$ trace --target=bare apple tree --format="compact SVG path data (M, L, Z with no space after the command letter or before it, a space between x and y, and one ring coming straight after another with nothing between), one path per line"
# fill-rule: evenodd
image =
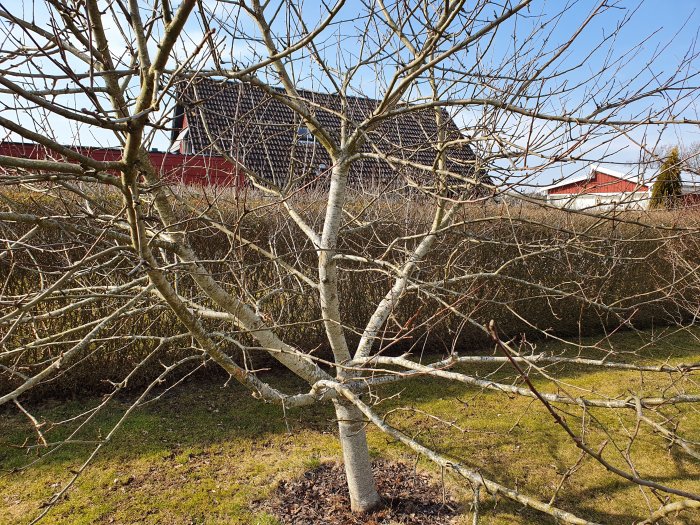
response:
M637 470L629 447L590 442L586 429L600 424L588 411L605 410L628 414L697 462L697 444L667 411L700 403L695 364L650 363L579 343L582 330L614 331L659 321L685 327L698 319L698 221L670 222L617 209L552 210L528 191L553 168L600 162L625 144L638 146L640 159L660 128L696 126L697 56L692 50L671 67L624 33L631 13L615 0L585 6L532 1L365 1L310 5L279 1L83 1L25 1L20 10L1 3L0 83L4 140L37 143L44 152L31 158L0 155L2 268L0 404L14 404L36 427L36 445L52 452L75 438L98 410L88 412L68 438L51 443L24 397L103 355L140 355L98 409L166 351L171 358L125 415L155 394L166 375L213 361L264 401L287 408L334 403L353 511L369 511L381 503L373 479L365 430L368 423L468 482L569 523L592 523L555 505L489 479L479 469L428 446L377 405L384 386L427 375L479 389L536 400L582 452L613 473L658 497L650 520L700 504L700 493L652 479ZM187 188L163 174L149 159L149 149L166 135L194 153L222 155L248 180L246 189ZM619 398L576 388L556 377L563 365L637 371L656 389ZM301 392L284 392L255 370L260 359L273 359L307 385ZM527 340L545 336L561 340L572 352L540 353ZM509 366L515 377L509 382L477 373L484 362ZM112 161L73 146L96 141L119 149ZM99 441L85 467L123 421ZM239 104L226 107L227 92L236 91ZM54 504L75 481L75 476L54 495ZM486 352L473 352L476 340Z

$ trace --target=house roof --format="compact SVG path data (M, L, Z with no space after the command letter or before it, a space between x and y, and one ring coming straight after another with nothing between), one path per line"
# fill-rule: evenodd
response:
M185 119L189 129L188 139L194 152L210 152L217 155L217 148L212 147L213 143L265 179L281 183L293 177L316 175L330 166L330 158L324 149L309 137L303 128L301 118L274 95L285 93L280 89L274 89L272 94L249 84L200 78L179 85L176 95L178 102L172 139L176 139ZM433 109L403 113L385 120L374 131L370 131L361 152L378 151L385 155L432 167L437 154L434 144L438 142L439 132ZM316 117L331 134L339 138L341 130L342 99L338 95L300 91L300 96L309 102ZM402 169L396 162L393 170L384 160L364 159L356 163L351 172L351 182L373 181L386 181ZM448 169L467 177L473 173L475 156L467 144L461 144L447 149ZM347 106L344 112L350 130L374 111L379 101L358 97L345 97ZM446 136L450 141L464 138L452 120L443 109Z
M621 180L631 182L643 186L648 186L652 181L643 174L633 173L625 174L600 165L592 165L586 174L574 177L568 177L548 186L542 187L541 190L545 192L573 184L588 181L593 179L596 172L604 174Z

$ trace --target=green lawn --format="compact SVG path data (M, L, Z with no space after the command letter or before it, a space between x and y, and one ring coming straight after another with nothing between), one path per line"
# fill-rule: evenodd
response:
M271 517L250 511L250 503L271 493L278 480L298 476L321 462L339 459L330 407L288 411L285 416L280 407L259 403L239 386L208 382L187 384L160 400L137 410L76 483L68 495L51 512L45 522L55 524L122 523L166 524L223 523L276 523ZM514 398L450 383L422 378L380 390L379 397L390 397L377 406L395 424L438 450L482 471L485 476L549 501L565 472L579 461L580 452L541 406L528 399ZM25 417L12 411L1 414L0 424L0 524L29 523L41 506L84 460L91 449L89 445L70 445L22 470L16 469L38 458L17 446L34 437ZM654 495L615 477L589 458L561 486L556 501L564 509L597 522L627 524L648 516L648 508L660 505ZM664 438L642 426L629 452L640 475L700 494L700 463L674 448L669 449ZM569 393L585 388L610 396L651 393L658 384L671 384L669 374L609 371L569 366L548 369L566 381ZM635 428L634 412L619 414L600 409L587 412L587 442L596 448L607 439L606 455L615 465L626 468L620 454L612 453L615 445L624 451ZM671 362L700 362L700 345L696 334L678 333L648 345L642 352L648 363L669 358ZM480 524L528 524L553 523L552 519L501 499L493 499L482 491ZM70 417L99 403L99 398L64 402L51 401L32 407L34 413L54 422ZM369 442L378 456L410 462L416 461L410 451L372 428ZM664 411L677 419L680 431L688 438L700 442L700 410L685 406ZM88 440L104 435L129 404L123 399L101 414L79 437ZM606 342L622 352L636 350L649 341L650 333L639 335L621 334ZM472 491L457 480L447 477L449 491L464 504L463 523L472 523L468 507ZM512 383L513 371L505 367L481 366L462 370ZM697 373L677 380L672 388L700 394ZM685 512L665 523L700 524L700 513ZM581 428L581 411L572 408L566 420L578 433ZM66 430L62 426L46 433L49 441L61 439ZM427 411L459 426L461 430L420 413ZM418 467L439 477L439 472L423 460ZM405 405L419 411L391 411ZM547 391L546 382L539 378L535 384ZM604 352L591 349L587 355L600 356Z

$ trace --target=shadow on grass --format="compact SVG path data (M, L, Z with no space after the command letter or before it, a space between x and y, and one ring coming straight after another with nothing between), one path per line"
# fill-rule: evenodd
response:
M536 354L544 353L560 357L595 359L625 363L658 366L663 364L700 363L700 327L676 331L664 328L653 332L622 331L607 338L599 337L586 337L575 341L579 345L598 348L578 348L555 341L539 342L536 346ZM639 382L639 372L598 367L588 365L540 363L540 367L561 381L578 383L585 388L589 386L596 387L597 376L604 375L609 382L612 374L626 375ZM496 382L526 386L509 363L465 363L451 369L471 376ZM449 380L436 379L439 389L420 381L402 384L398 387L389 387L393 395L400 390L409 390L422 399L437 399L469 390L477 391L478 388L466 386ZM546 393L549 380L541 378L535 370L530 377ZM427 363L441 359L439 355L424 354L422 362ZM501 352L484 350L474 354L504 357ZM661 374L655 372L644 372L648 378ZM458 352L465 357L471 352ZM614 354L609 353L614 347Z
M109 478L87 483L83 493L108 494L113 507L146 505L145 501L117 500L110 479L119 479L119 490L144 491L143 499L162 492L180 490L188 502L175 502L167 512L187 514L207 502L214 485L193 495L185 491L200 481L240 478L231 493L236 505L244 510L258 483L269 485L279 476L297 475L300 468L312 468L323 455L338 458L337 444L329 434L335 434L332 406L326 405L283 411L280 406L262 403L237 383L223 388L224 381L188 382L159 400L135 411L101 454L95 467L114 470ZM458 424L476 429L474 433L455 433L450 437L432 436L436 423L417 418L413 430L421 439L457 457L468 458L467 465L483 470L484 475L511 487L519 486L528 494L527 484L533 483L533 493L550 494L561 473L575 463L578 452L539 405L493 393L484 393L460 385L420 378L382 389L378 394L384 398L402 392L401 399L390 399L378 408L386 412L402 404L445 415ZM561 507L588 519L605 523L632 523L643 510L622 504L631 484L608 477L598 479L602 466L586 467L581 486L568 482L560 497ZM33 431L21 414L10 414L0 418L0 468L8 471L32 460L20 449L9 445L21 445ZM99 398L64 402L52 401L32 407L33 414L55 421L71 417L99 403ZM43 468L62 475L84 460L91 447L73 445L43 461ZM95 439L106 434L129 405L127 398L118 400L79 435L83 439ZM553 522L539 514L502 499L490 515L519 517L522 523L536 524ZM697 468L673 451L671 464L676 473L654 478L676 483L697 477ZM670 342L664 352L673 352L675 359L699 355L687 339L681 337ZM372 441L381 455L400 456L386 438L378 439L375 431ZM270 380L286 392L302 386L292 379L270 373ZM568 367L562 372L567 380L586 378L590 370ZM133 463L144 457L132 481L120 472L122 464ZM620 334L617 345L632 349L637 343L635 334ZM65 437L66 429L58 428L45 432L49 441ZM514 378L511 370L499 371L493 379ZM401 414L398 423L409 425L413 416ZM482 377L495 367L478 367ZM295 453L295 468L284 466ZM229 511L220 505L218 512L225 517ZM167 484L177 476L177 489ZM494 429L493 433L485 434L484 429ZM169 522L161 513L160 522Z
M234 383L223 388L224 381L206 380L182 385L162 399L136 410L124 424L109 447L111 452L126 457L133 457L170 448L214 443L223 440L257 438L266 434L279 434L302 429L323 432L334 432L333 413L329 404L284 411L277 405L263 403L253 397L242 387ZM417 379L383 388L380 393L388 397L402 392L402 401L411 404L426 403L468 395L478 396L478 390L456 383L443 380L428 381ZM0 426L0 468L7 470L26 462L26 454L16 447L23 444L32 431L27 419L18 413L10 413L3 416ZM660 342L643 350L640 357L661 362L668 358L676 360L698 359L697 340L686 331L660 337L664 332L655 334ZM66 401L51 401L32 408L35 415L48 421L66 420L100 403L98 398ZM77 438L87 440L93 440L105 435L128 407L129 399L119 399L99 415ZM613 336L610 341L621 354L616 360L630 362L634 356L629 353L648 343L650 332L624 332ZM457 369L465 373L506 383L517 382L518 378L509 366L481 365L466 365ZM594 368L569 365L556 365L557 377L567 381L591 377L598 372ZM299 382L280 373L269 373L271 382L285 390L307 390ZM47 439L57 441L67 436L67 428L48 426ZM559 353L564 346L553 343L540 343L537 350ZM67 448L55 455L56 460L67 460L73 457L72 449L85 450L81 446ZM585 357L601 358L603 351L585 351ZM586 338L579 342L588 345L598 342L601 338ZM509 403L506 395L499 395L499 403ZM700 337L700 329L692 331L695 337ZM578 352L568 350L565 355L574 355Z
M252 397L248 390L237 384L225 386L223 381L197 381L181 385L162 398L138 408L125 420L108 445L101 451L101 456L121 458L125 460L190 447L204 447L224 441L251 440L264 440L270 435L286 434L305 430L329 433L334 431L333 410L326 404L284 411L280 406L262 402ZM28 420L21 413L5 413L0 424L0 469L6 471L18 468L37 457L26 453L22 448L36 437ZM71 418L101 404L99 397L86 399L40 403L28 408L40 421L55 422ZM125 397L113 401L72 439L86 441L97 441L109 432L129 407L132 400ZM83 457L95 444L71 444L48 456L45 463L74 462ZM50 442L57 442L67 437L74 425L53 426L49 422L44 429L44 437ZM292 386L287 378L277 377L275 383ZM37 447L35 451L40 454L43 448Z

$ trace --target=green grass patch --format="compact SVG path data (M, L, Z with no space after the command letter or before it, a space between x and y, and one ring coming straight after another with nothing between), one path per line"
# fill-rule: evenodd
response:
M324 462L341 458L331 406L284 411L278 406L260 403L239 386L200 382L187 384L174 393L137 410L83 474L69 493L49 514L46 524L140 523L149 524L277 524L275 517L250 510L253 501L267 497L280 480L294 478ZM556 504L580 516L603 523L626 524L638 521L659 505L654 495L615 477L590 458L579 462L580 452L541 405L529 399L494 393L440 380L419 378L375 392L383 400L376 408L387 415L388 420L422 442L504 484L548 501L556 494ZM0 419L0 524L28 523L87 457L93 445L74 443L41 458L35 448L28 454L21 446L35 439L25 417L8 411ZM605 445L607 456L618 467L628 469L622 453L612 453L616 447L631 457L640 476L700 494L700 464L643 425L637 429L634 411L569 409L565 419L577 433L586 426L585 441L595 448ZM545 371L559 377L566 392L616 397L652 393L664 385L698 394L697 373L685 377L628 371L596 370L579 366L547 366ZM700 362L700 347L696 332L667 333L663 339L649 333L626 333L584 340L586 357L603 357L612 345L620 359L655 363ZM554 523L549 518L501 499L496 500L482 492L481 524L527 524ZM50 401L31 407L33 413L47 421L61 421L96 406L101 400L92 398L64 402ZM83 429L76 439L93 440L105 435L128 406L127 398L112 404ZM688 405L664 409L687 438L700 442L700 411ZM417 460L406 448L372 428L368 435L374 455L409 462ZM512 369L492 365L462 366L463 372L502 382L519 383ZM463 523L470 523L471 489L447 475L448 488L464 505ZM545 343L538 350L578 356L578 352L556 343ZM666 522L683 524L700 523L700 514L687 512ZM46 431L48 441L64 439L71 425L62 425ZM541 375L531 373L537 387L545 391L555 391ZM440 478L439 471L421 459L418 466ZM293 381L277 377L278 386L292 388ZM572 474L564 479L564 475L577 464ZM629 437L637 435L630 447Z

